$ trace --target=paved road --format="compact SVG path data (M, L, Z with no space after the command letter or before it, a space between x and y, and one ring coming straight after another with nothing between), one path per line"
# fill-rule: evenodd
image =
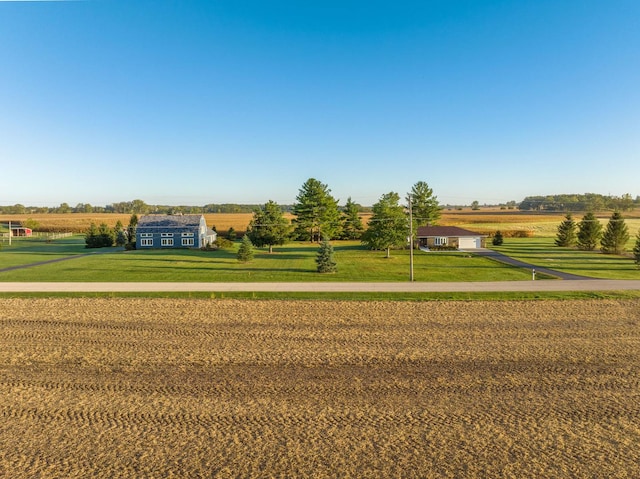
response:
M588 291L640 290L640 280L606 280L590 279L583 280L508 281L502 282L412 282L374 283L356 282L256 283L200 283L188 282L184 283L162 282L45 282L0 282L0 292L212 292L382 292L499 292Z

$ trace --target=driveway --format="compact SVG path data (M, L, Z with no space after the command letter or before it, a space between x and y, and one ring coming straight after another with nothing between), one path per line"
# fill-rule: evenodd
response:
M470 253L485 257L503 263L530 270L533 277L533 270L537 273L541 273L565 280L588 280L593 278L558 271L551 269L534 265L521 261L515 259L496 251L484 248L480 249L466 250Z

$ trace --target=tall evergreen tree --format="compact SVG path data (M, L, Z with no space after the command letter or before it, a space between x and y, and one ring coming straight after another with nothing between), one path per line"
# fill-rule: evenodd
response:
M602 235L602 226L598 220L592 212L587 212L578 224L577 243L578 248L582 250L592 251L596 248Z
M636 237L636 241L633 249L633 253L636 264L640 267L640 230L639 230Z
M555 242L556 246L563 247L570 247L575 245L577 240L576 231L577 226L571 214L572 213L567 213L564 220L562 222L558 227L557 234Z
M288 238L290 229L289 220L285 218L283 212L276 202L269 200L264 206L254 210L254 215L249 225L247 234L253 244L257 247L268 246L270 255L273 251L273 245L284 245Z
M237 257L238 261L245 263L252 261L254 256L253 245L247 234L245 234L242 239L241 243L238 250Z
M333 247L326 236L320 245L316 259L317 267L317 271L320 273L332 273L337 271L337 264L334 258L334 252Z
M131 215L128 226L127 227L127 233L128 243L133 244L137 243L136 242L136 233L138 221L138 217L135 213Z
M327 236L330 239L338 237L340 233L340 214L338 206L338 202L330 193L328 186L313 178L309 178L302 186L296 198L296 202L293 207L293 212L296 217L294 221L295 227L295 234L298 239L304 239L308 238L311 241L320 241L323 236Z
M373 205L372 209L373 213L369 221L369 225L362 238L362 242L375 250L381 250L386 249L387 254L387 258L390 257L390 249L393 247L400 247L405 245L407 241L409 229L408 220L403 208L399 203L400 197L396 192L391 192L383 195L377 203Z
M417 226L436 225L441 215L441 209L436 196L433 195L433 191L425 181L419 181L413 185L406 201L411 201L412 207L412 214L414 221L414 231L417 231Z
M610 218L601 240L601 251L606 254L621 254L625 249L626 244L630 237L624 219L619 211L615 211Z
M85 233L85 238L86 248L96 248L100 247L99 244L99 232L97 227L95 223L91 222L90 226Z
M100 247L111 247L115 242L116 236L113 230L105 223L101 223L98 228L99 240Z
M343 223L342 230L342 238L344 239L353 240L360 239L364 231L364 227L361 219L359 215L359 205L352 201L351 197L349 197L342 211L342 219Z

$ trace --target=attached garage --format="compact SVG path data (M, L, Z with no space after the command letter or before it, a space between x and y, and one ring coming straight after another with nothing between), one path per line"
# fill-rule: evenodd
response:
M460 249L465 250L483 248L486 236L469 230L453 226L426 226L418 228L416 235L421 249L426 250Z
M461 249L474 249L481 248L481 238L477 237L459 237L459 241L458 248Z

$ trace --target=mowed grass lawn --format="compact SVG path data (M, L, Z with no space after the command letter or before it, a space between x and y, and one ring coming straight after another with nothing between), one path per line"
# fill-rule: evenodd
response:
M582 251L575 248L565 248L554 246L555 238L545 237L535 238L507 238L502 246L492 248L513 258L539 266L569 273L603 279L640 279L640 269L633 259L630 253L623 255L602 254L599 250L589 251Z
M335 281L362 281L382 282L409 281L409 251L392 251L390 258L386 258L384 252L368 250L358 242L335 242L334 246L338 272L334 274L320 274L316 272L316 257L319 245L307 243L291 243L275 249L272 255L264 249L256 249L254 261L244 264L238 262L236 257L237 245L232 249L205 252L197 250L151 250L125 251L115 248L96 250L85 249L82 237L75 237L72 241L68 239L48 244L30 243L26 241L21 245L0 249L0 269L19 264L28 264L69 255L92 254L60 262L0 272L0 281L194 281L198 282ZM530 272L460 252L427 253L416 251L414 257L414 277L416 281L507 281L530 280ZM45 247L51 247L51 255L41 254Z

